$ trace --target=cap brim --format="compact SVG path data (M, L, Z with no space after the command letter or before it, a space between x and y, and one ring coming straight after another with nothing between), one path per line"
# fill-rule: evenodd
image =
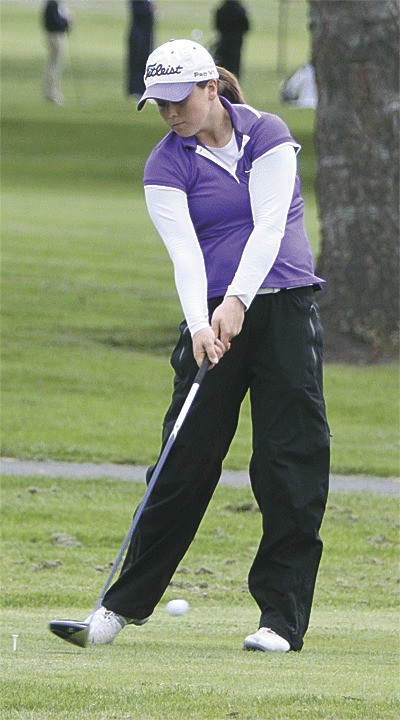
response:
M139 112L143 107L147 99L151 99L172 102L179 102L185 99L189 95L196 85L196 82L189 82L185 83L162 83L154 84L148 87L143 94L137 106Z

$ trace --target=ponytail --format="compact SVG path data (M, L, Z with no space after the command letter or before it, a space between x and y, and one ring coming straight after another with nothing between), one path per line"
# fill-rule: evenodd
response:
M244 104L245 102L239 82L236 76L225 68L217 66L219 77L217 80L218 95L226 98L230 102L234 104ZM206 87L209 81L205 80L206 81L200 81L197 85L202 88Z
M223 67L217 66L219 77L217 81L218 85L218 94L223 97L224 97L230 102L236 104L244 104L245 102L239 82L235 75Z

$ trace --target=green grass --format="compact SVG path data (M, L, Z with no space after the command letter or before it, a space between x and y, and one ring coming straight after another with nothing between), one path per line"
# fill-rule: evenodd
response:
M166 132L153 106L148 106L139 114L123 93L125 7L121 2L98 3L95 9L75 3L76 23L70 39L73 73L69 60L65 66L64 89L68 102L63 109L47 105L40 98L45 51L38 20L40 3L2 2L2 113L2 404L1 409L2 453L13 457L149 463L158 455L161 423L171 395L172 374L167 357L174 344L181 315L168 256L146 213L141 181L144 162L153 145ZM398 476L398 367L354 367L342 365L326 367L326 396L333 437L333 472ZM302 145L300 160L307 225L314 252L318 252L319 228L314 191L315 163L313 140L314 112L288 109L278 102L278 87L283 75L276 71L278 2L252 1L253 30L245 45L243 85L247 101L283 116ZM200 29L206 46L212 40L210 12L215 3L164 0L158 22L158 42ZM308 55L306 0L291 0L286 62L288 72L301 64ZM246 469L251 451L249 408L245 402L239 430L225 463L226 468Z
M250 489L219 487L198 533L148 626L124 630L112 647L94 647L83 650L62 642L47 631L47 623L56 617L85 618L104 582L130 520L131 511L144 492L140 484L121 482L3 477L2 492L2 568L3 604L0 643L3 660L3 720L64 720L192 719L287 720L306 718L313 720L387 720L398 717L398 607L397 552L398 502L394 498L355 494L334 494L330 499L322 530L325 544L310 627L302 653L277 656L241 652L242 638L257 626L258 612L247 591L247 573L259 539L260 516L253 505ZM181 618L169 617L164 604L174 597L186 597L191 610ZM73 542L69 546L55 544L55 535L68 535ZM19 634L17 652L12 651L12 633Z
M0 639L2 679L1 717L5 720L310 720L386 720L398 718L398 502L393 497L332 494L322 529L325 547L306 644L301 653L277 656L241 652L243 637L257 626L258 612L247 591L247 573L259 540L260 518L248 488L218 488L197 536L149 624L142 628L127 628L112 647L75 648L49 634L46 624L55 617L85 618L101 589L144 488L140 484L111 481L80 481L2 476L2 608ZM2 27L2 452L13 457L151 463L158 454L162 418L170 398L172 379L168 358L181 317L168 257L148 218L140 185L145 158L164 130L151 105L139 114L122 94L126 8L122 2L87 4L70 1L77 18L70 45L74 74L68 61L64 74L65 108L53 108L40 100L44 50L38 22L40 4L15 1L1 3ZM333 437L333 472L398 475L398 370L395 366L360 367L326 366L325 380L328 411ZM245 46L243 86L248 102L283 116L302 145L300 160L308 233L317 254L319 227L314 193L313 112L286 109L277 100L282 73L276 73L278 0L251 0L254 29ZM205 44L211 42L210 12L213 0L165 0L159 3L158 42L201 28ZM308 57L305 0L290 1L287 73ZM249 406L245 402L238 433L224 466L239 469L247 467L250 450ZM164 608L168 599L184 596L191 608L183 618L170 618ZM70 536L71 545L57 544L56 536ZM12 652L12 633L18 633L18 652Z
M140 720L297 720L302 717L311 720L397 720L399 713L395 625L396 615L386 610L373 613L365 611L354 619L346 612L328 613L315 611L314 623L320 627L310 631L307 648L299 655L269 657L241 652L242 637L254 627L254 618L247 610L238 614L238 608L203 603L201 608L194 607L186 617L175 620L168 618L164 609L160 609L145 629L126 630L113 647L91 648L87 650L59 646L63 642L45 633L50 614L44 612L4 613L8 631L19 629L19 651L11 652L11 631L3 645L3 657L8 667L3 679L3 720ZM381 647L371 650L371 625ZM357 647L351 647L355 633L357 637Z

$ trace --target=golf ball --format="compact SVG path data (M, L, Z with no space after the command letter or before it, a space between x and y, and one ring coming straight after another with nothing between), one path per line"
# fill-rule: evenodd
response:
M168 602L166 608L168 613L173 616L178 616L184 614L188 610L189 606L188 602L183 599L175 599Z

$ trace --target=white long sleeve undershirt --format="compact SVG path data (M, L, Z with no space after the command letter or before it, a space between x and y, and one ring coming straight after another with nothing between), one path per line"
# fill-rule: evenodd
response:
M276 258L284 232L294 187L296 172L296 154L293 145L285 144L276 148L254 161L249 180L249 191L254 224L254 228L249 237L233 280L225 296L237 295L248 309ZM184 315L192 336L199 330L209 326L207 300L207 281L204 260L188 208L187 196L183 191L168 187L151 185L145 187L145 196L149 214L166 247L174 266L175 283Z

